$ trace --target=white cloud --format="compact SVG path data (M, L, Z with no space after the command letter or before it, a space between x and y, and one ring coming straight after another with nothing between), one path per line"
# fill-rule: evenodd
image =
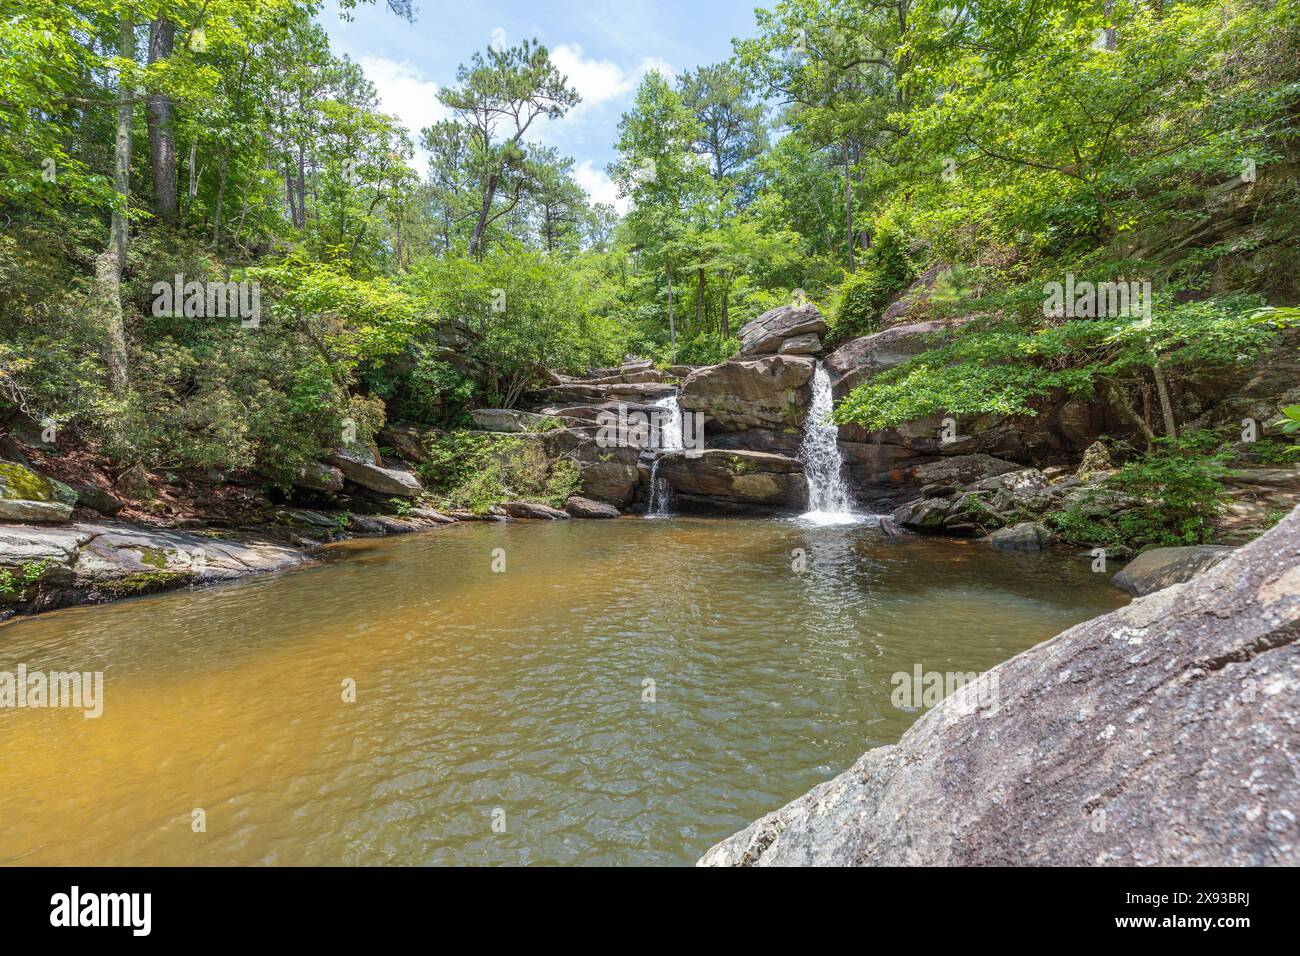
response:
M368 79L374 84L384 112L395 115L407 129L417 146L415 160L417 171L423 175L427 168L428 155L418 148L420 130L451 116L450 112L437 98L439 87L411 63L380 57L363 56L358 60Z
M506 31L503 28L497 27L492 30L490 34L489 47L494 50L499 51L505 50L508 44Z
M572 117L607 102L624 100L630 97L646 73L656 68L670 79L674 74L673 67L657 57L646 57L637 68L625 68L610 60L584 58L582 46L575 44L561 44L550 51L551 59L560 72L567 77L569 84L580 94L582 102L567 115Z
M603 169L595 167L591 161L587 160L577 165L573 173L573 178L589 195L593 203L609 203L621 214L626 214L630 204L627 198L618 196L617 186Z

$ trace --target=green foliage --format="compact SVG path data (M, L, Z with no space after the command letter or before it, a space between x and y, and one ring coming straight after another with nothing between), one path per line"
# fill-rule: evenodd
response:
M549 462L538 439L497 433L454 431L440 434L429 443L429 457L419 469L440 508L467 508L482 514L501 501L514 500L538 501L559 508L578 489L580 476L577 463L563 459Z
M1227 470L1220 455L1205 455L1194 440L1189 443L1162 443L1156 450L1124 465L1094 493L1091 500L1048 516L1061 538L1074 544L1105 547L1117 553L1127 553L1153 547L1203 544L1212 538L1214 521L1222 511L1223 479ZM1107 502L1121 501L1120 509L1114 511ZM1099 501L1104 504L1100 508L1092 506Z

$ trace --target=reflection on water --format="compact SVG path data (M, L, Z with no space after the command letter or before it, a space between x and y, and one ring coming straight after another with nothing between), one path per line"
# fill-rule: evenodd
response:
M709 845L843 769L866 748L895 741L917 716L889 706L892 672L984 670L1071 624L1124 602L1080 557L1003 555L977 543L882 538L874 526L816 527L775 520L675 518L655 521L473 523L415 536L342 545L332 560L302 572L49 615L0 628L0 669L105 671L103 717L58 710L0 710L0 862L42 864L691 863ZM505 573L490 570L496 548L506 549ZM506 833L493 833L493 810L504 811ZM355 680L356 703L343 702L343 682ZM206 814L206 832L192 832L195 809Z

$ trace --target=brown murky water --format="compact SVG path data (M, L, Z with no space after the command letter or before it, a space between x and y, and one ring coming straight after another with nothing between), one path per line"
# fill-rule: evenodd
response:
M1004 555L974 543L883 539L872 526L812 528L790 520L700 519L457 525L428 534L345 545L328 562L301 572L49 615L0 627L0 669L104 671L104 711L98 719L58 709L0 709L0 862L34 864L276 864L691 863L709 845L847 767L866 748L895 741L917 716L890 706L891 674L900 670L981 671L1078 621L1125 602L1082 557ZM795 548L806 552L806 574L792 572ZM505 549L505 572L491 571L497 548ZM346 679L356 681L356 703L343 701ZM194 810L205 812L206 832L193 832ZM654 703L644 701L646 680L654 680Z

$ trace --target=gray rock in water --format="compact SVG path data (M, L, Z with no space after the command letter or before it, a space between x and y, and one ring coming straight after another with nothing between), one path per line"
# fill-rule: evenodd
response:
M1138 599L1124 608L1074 627L987 672L984 689L996 678L996 694L980 702L977 685L969 685L921 717L897 744L868 751L847 771L708 850L700 865L1300 865L1300 782L1296 728L1300 723L1300 513L1299 508L1271 531L1192 580Z
M1174 584L1189 581L1198 574L1219 563L1233 551L1231 547L1211 545L1202 545L1151 549L1140 554L1111 579L1113 584L1136 596L1144 595Z
M567 519L571 516L566 511L560 510L538 502L516 501L504 501L500 506L510 517L530 519L556 520Z
M659 458L658 477L668 482L675 495L689 496L696 507L743 505L777 509L801 509L807 504L807 485L802 464L798 460L775 454L735 450L707 449L695 457L685 452L668 452Z
M620 513L618 509L612 505L580 496L575 495L569 497L566 502L565 508L569 515L575 518L590 519L610 519L619 517Z
M1018 551L1039 551L1052 541L1052 532L1041 523L1025 521L993 532L984 539L995 549Z
M820 336L828 331L828 325L815 305L809 303L802 305L785 305L774 308L741 327L738 333L741 355L759 355L777 352L785 340L806 335Z

